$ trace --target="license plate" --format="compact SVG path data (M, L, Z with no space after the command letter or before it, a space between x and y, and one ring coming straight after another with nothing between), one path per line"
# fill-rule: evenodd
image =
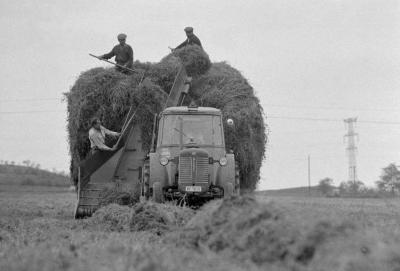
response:
M186 192L201 192L201 186L186 186Z

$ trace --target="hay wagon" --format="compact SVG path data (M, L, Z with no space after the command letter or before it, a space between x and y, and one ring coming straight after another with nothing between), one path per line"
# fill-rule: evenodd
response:
M183 101L189 90L191 79L187 74L183 65L176 77L163 111L159 115L155 115L150 152L146 152L143 147L141 127L133 121L136 113L130 110L123 126L121 136L116 145L116 150L112 152L99 152L85 160L79 165L78 182L78 199L75 211L75 218L80 218L91 215L101 206L111 202L127 204L140 199L161 202L168 200L176 200L194 205L198 205L207 200L229 196L235 193L239 193L239 169L233 153L226 150L224 137L222 113L219 109L209 107L181 106ZM229 119L228 126L233 124Z

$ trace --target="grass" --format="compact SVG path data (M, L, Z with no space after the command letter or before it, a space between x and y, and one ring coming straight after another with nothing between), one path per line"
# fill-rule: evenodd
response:
M38 168L30 167L32 166L14 165L10 165L0 164L0 185L25 185L30 186L34 185L43 186L53 186L66 187L70 185L69 177L56 172L52 172Z
M294 215L299 214L305 218L314 220L316 216L321 219L336 220L340 219L342 220L346 219L355 222L360 225L365 229L373 228L385 233L387 236L396 235L400 235L400 198L334 198L318 197L296 196L276 196L271 195L267 196L258 196L259 200L264 201L273 201L283 207L288 214Z
M73 220L73 213L76 194L62 189L50 191L46 190L42 191L35 187L0 186L0 270L28 270L32 271L59 270L209 270L244 270L244 268L238 268L226 259L212 253L198 254L177 247L173 244L168 245L162 244L162 237L149 231L131 232L112 232L93 226L90 220Z
M400 199L355 199L266 196L258 195L255 200L251 197L247 199L238 198L231 201L215 201L196 213L186 225L171 228L168 232L162 234L146 229L146 224L139 230L133 226L126 230L116 230L112 227L97 227L102 223L119 223L117 216L107 216L107 208L96 219L74 220L73 216L76 194L65 189L53 187L5 186L0 184L0 270L210 270L400 270L400 249L398 244L400 235ZM160 206L152 213L144 204L139 211L132 209L131 213L153 215L163 208L176 214L181 211L172 206ZM284 255L278 255L276 251L284 251ZM111 207L113 213L119 207ZM264 249L257 251L258 245Z

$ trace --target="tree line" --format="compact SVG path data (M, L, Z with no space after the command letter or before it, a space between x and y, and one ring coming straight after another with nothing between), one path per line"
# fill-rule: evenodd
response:
M400 195L400 171L397 166L393 163L392 163L382 169L382 173L379 180L375 181L375 187L367 187L362 181L358 180L353 181L341 182L338 187L335 187L333 183L333 179L327 177L319 181L318 186L318 190L324 195L330 197L341 197L345 196L366 197L375 197L396 196Z

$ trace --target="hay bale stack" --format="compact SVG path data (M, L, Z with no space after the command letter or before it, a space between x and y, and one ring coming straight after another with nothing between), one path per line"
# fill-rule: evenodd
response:
M141 63L136 61L133 68L139 72L128 75L117 72L112 68L94 68L81 74L69 92L65 94L68 102L68 126L71 160L71 178L76 184L78 164L88 155L90 144L87 137L91 118L96 115L101 119L104 126L115 131L120 131L127 113L131 105L139 110L134 121L142 126L142 138L146 150L150 145L153 114L161 111L179 68L182 62L188 74L193 77L193 83L190 95L200 106L209 106L218 108L222 110L224 118L232 118L235 122L234 130L225 126L226 146L234 151L238 159L241 171L242 188L253 190L259 179L259 171L264 154L266 139L262 110L252 88L239 72L225 63L211 63L207 54L197 46L189 46L183 49L177 50L165 57L158 63Z

